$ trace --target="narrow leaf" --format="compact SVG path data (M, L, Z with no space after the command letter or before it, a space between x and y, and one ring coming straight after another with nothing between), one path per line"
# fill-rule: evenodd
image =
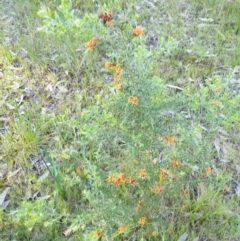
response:
M188 235L189 234L184 233L184 234L180 236L180 238L176 241L185 241L187 239Z
M6 196L10 189L10 187L7 187L0 195L0 207L2 205L4 201Z

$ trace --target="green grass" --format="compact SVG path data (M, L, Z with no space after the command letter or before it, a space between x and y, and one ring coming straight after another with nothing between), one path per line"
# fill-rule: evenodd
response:
M184 240L238 240L240 236L239 195L236 190L239 179L239 133L240 129L239 60L239 1L175 1L139 1L135 0L115 1L73 1L71 6L68 1L4 0L0 7L0 39L0 204L0 232L1 240L149 240L176 240L187 235ZM99 17L101 13L112 14L110 25L103 23ZM142 26L143 33L135 37L133 31L136 26Z

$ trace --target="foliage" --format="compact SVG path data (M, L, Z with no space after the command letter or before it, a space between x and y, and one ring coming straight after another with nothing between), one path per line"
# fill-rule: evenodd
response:
M235 134L239 127L239 94L231 83L236 69L226 75L214 73L216 66L211 66L205 56L205 42L197 42L206 34L200 31L194 40L198 43L186 52L182 49L182 41L189 47L188 42L180 38L182 29L175 33L175 26L162 32L156 41L150 40L150 28L152 23L147 24L143 11L134 11L145 7L135 1L99 1L99 11L93 8L88 12L76 9L81 1L45 1L39 6L37 1L31 1L30 18L38 17L35 23L37 31L29 34L36 40L29 48L39 49L41 61L34 59L34 53L26 58L18 54L16 58L7 50L3 50L8 54L0 60L4 70L1 94L3 98L4 116L9 117L0 121L6 125L1 133L0 160L7 164L9 173L1 180L12 187L9 204L2 207L0 229L5 238L28 240L175 240L186 233L189 239L223 240L239 235L239 208L233 186L234 166L239 155L234 152L230 164L224 163L228 157L225 150L229 132ZM177 1L169 1L165 7L174 24L180 22L178 12L183 12L181 4L174 8L171 4ZM204 14L206 6L215 8L212 2L193 2L191 8ZM238 20L234 18L234 11L220 1L219 5L231 15L237 30ZM23 74L28 79L11 84L12 78ZM15 60L22 67L13 73L11 66ZM43 170L34 166L37 159L43 166ZM15 47L31 42L18 40ZM199 16L202 22L212 21ZM27 30L34 24L28 21ZM201 72L206 65L209 72ZM218 13L212 10L216 17ZM23 33L19 38L25 38Z

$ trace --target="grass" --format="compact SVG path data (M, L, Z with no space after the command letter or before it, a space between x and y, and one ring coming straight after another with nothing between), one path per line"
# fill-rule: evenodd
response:
M71 1L39 1L35 0L5 1L0 6L1 19L0 30L0 96L0 226L1 240L186 240L237 240L240 236L239 217L239 152L239 73L239 1L214 1L137 1L133 0L119 1Z

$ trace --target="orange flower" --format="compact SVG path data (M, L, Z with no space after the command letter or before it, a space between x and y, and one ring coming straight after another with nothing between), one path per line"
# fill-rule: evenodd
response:
M220 93L221 93L222 90L221 87L214 85L213 88L215 92Z
M162 187L157 186L156 188L155 186L155 193L159 193L162 192Z
M168 174L168 171L165 169L161 169L160 172L161 173L165 174L163 175Z
M109 182L111 184L116 185L120 185L124 183L126 183L127 179L124 175L125 174L120 173L120 174L116 176L110 175L108 175L107 182Z
M82 171L80 167L77 167L76 170L77 173L80 174L82 173Z
M108 20L106 23L106 26L110 26L111 24L110 20L109 22Z
M105 65L105 69L108 70L112 69L113 65L111 62L106 62Z
M118 63L115 67L116 74L120 74L122 70L121 66L120 66Z
M170 177L173 181L175 178L173 174L169 174Z
M114 178L112 175L108 175L107 180L107 182L112 183L112 182Z
M115 73L117 74L114 74L114 78L113 78L115 83L118 83L120 79L120 78L119 74Z
M120 173L118 176L118 181L119 179L120 183L125 183L126 182L126 178L123 173Z
M142 35L143 31L143 28L140 26L135 26L137 27L132 30L134 31L132 31L134 36L138 36Z
M174 142L174 138L169 135L166 136L166 141L168 145L172 145Z
M84 44L85 48L86 48L90 51L92 51L94 46L95 46L96 42L97 42L97 38L95 37L94 36L91 40L85 43Z
M182 210L183 209L186 207L186 203L182 203L181 206Z
M217 100L212 100L212 99L209 101L211 105L220 106L223 104L221 102Z
M141 217L140 219L139 217L138 224L143 225L145 224L146 220L146 218L145 217Z
M111 13L108 13L104 12L106 13L102 13L97 17L102 20L102 21L105 25L109 26L111 21L113 17Z
M97 38L95 37L93 37L90 42L94 45L96 44L97 40Z
M118 227L118 231L122 233L124 233L126 230L126 226L124 225L119 225Z
M121 183L121 181L117 178L115 178L113 184L116 185L120 185Z
M130 98L129 96L128 102L134 105L137 105L138 103L138 98L135 96L131 96Z
M128 177L126 181L126 182L130 184L134 184L135 183L135 179L132 177Z
M212 171L212 168L210 167L206 169L205 172L206 175L210 175Z
M138 202L135 208L135 210L137 213L139 209L142 205L142 201L141 200L139 201Z
M181 165L180 162L178 162L174 160L171 161L171 166L175 168Z
M120 182L118 178L113 176L114 175L109 175L107 179L107 181L111 184L116 185L120 185Z
M154 230L152 233L152 236L156 236L157 235L157 231Z
M139 178L143 178L142 179L146 177L146 170L144 169L140 169L138 173Z
M150 188L151 192L152 192L156 194L162 192L163 188L162 190L162 187L158 186L156 187L152 187Z
M102 232L99 230L98 231L97 229L96 234L99 239L102 235Z
M135 208L135 212L139 212L138 211L140 207L141 206L136 206Z
M115 87L115 89L121 91L122 89L122 85L118 84L116 84Z
M227 192L231 191L230 190L230 187L226 186L225 186L224 190Z
M166 175L167 174L168 174L167 170L165 169L161 169L159 172L159 182L162 183L163 182Z
M161 174L159 176L159 181L161 184L164 180L164 178L165 176Z
M185 190L182 190L181 195L182 196L188 195L187 194L187 190L183 189Z

